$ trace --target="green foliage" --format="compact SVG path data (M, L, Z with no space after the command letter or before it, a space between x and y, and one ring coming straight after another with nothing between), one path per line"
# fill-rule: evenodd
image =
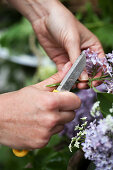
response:
M45 148L37 150L37 151L32 154L34 155L31 155L32 159L31 163L33 168L33 170L66 170L67 168L68 162L70 158L72 155L69 151L67 144L64 144L63 143L63 140L67 141L61 137L57 136L59 135L54 135L56 136L53 136L49 143ZM65 146L61 149L60 150L56 149L58 146L62 145L62 144Z
M113 116L113 113L110 113L110 109L112 108L113 98L113 94L109 93L102 93L98 92L97 95L98 101L100 101L100 108L101 112L103 115L105 117L110 114Z
M99 5L103 14L105 17L108 16L113 20L112 18L113 14L113 0L104 0L106 1L102 0L99 0Z
M113 24L108 23L108 25L106 22L106 25L102 27L100 27L94 31L95 35L97 35L97 36L103 44L105 49L109 48L107 47L111 48L112 51L113 48L113 37L112 39L113 35Z
M36 156L34 156L34 157L33 161L34 160L32 164L34 168L34 169L41 170L65 170L67 167L68 161L71 155L70 156L69 150L65 149L61 151L56 152L55 150L50 147L46 147L46 148L39 150Z
M13 154L11 149L5 146L1 146L0 149L0 169L3 170L10 170L15 169L13 170L17 169L15 170L20 170L24 169L25 165L28 163L29 159L28 157L20 158L15 157Z
M30 34L32 34L33 31L31 26L29 22L24 18L21 18L23 19L19 22L11 26L7 29L4 31L3 32L1 35L0 43L3 47L7 47L11 52L16 53L25 53L29 51L29 47L28 43Z
M54 74L56 73L56 68L53 66L49 65L47 66L43 67L45 66L40 66L37 74L39 74L36 76L40 78L40 81L42 81L48 78Z
M111 0L106 1L100 0L99 1L100 12L101 11L103 12L95 13L93 9L91 3L87 2L85 8L86 8L86 12L84 15L84 12L77 12L76 17L89 29L98 37L102 44L106 53L110 51L112 51L113 47L113 39L112 41L113 33L113 17L112 19L113 13L113 1Z
M20 170L24 169L38 170L66 170L69 160L72 155L69 150L67 144L63 143L66 140L58 135L54 135L47 146L45 148L37 150L30 152L29 153L26 157L20 158L14 156L16 155L13 155L12 150L7 147L3 146L0 148L0 152L2 156L0 156L0 169L5 170L13 169ZM63 144L63 146L60 150L56 147L60 148Z

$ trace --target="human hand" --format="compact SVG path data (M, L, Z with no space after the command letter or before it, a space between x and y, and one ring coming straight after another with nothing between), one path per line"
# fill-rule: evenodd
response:
M82 50L89 48L94 51L98 52L100 58L104 56L104 52L100 43L96 36L92 33L75 18L70 11L69 11L58 1L54 1L53 6L46 8L48 10L49 8L49 14L47 14L43 17L38 20L39 19L35 19L32 23L33 27L38 38L40 42L44 48L51 59L56 63L58 70L60 70L66 62L71 61L72 64L80 54ZM81 82L84 80L88 80L88 76L84 70L79 79ZM84 88L88 86L87 83L78 83L78 88ZM92 83L95 87L95 85L99 85L100 81L96 81ZM95 78L100 76L101 72L97 74ZM42 4L43 7L45 4L43 5L43 1Z
M9 0L17 9L29 19L33 27L37 37L39 41L47 53L50 58L55 62L58 69L59 71L69 60L73 64L76 59L80 54L82 50L89 48L94 51L98 52L100 58L104 56L104 52L100 43L96 36L92 33L75 18L71 12L67 9L57 0L37 0L33 1L27 0ZM79 79L80 81L87 80L88 80L88 76L86 72L84 70ZM80 88L85 88L87 87L87 83L79 83L78 86ZM97 85L98 85L98 81L96 81L92 84ZM98 77L101 73L100 73L96 76Z
M0 144L6 145L12 147L10 148L22 149L26 149L28 150L45 147L50 139L51 136L63 130L64 124L70 121L75 118L75 114L74 110L78 108L80 105L80 99L74 94L70 92L62 92L54 93L50 91L54 89L45 86L49 84L50 83L57 83L57 82L62 80L67 71L70 67L70 63L68 63L65 68L61 71L54 75L50 78L38 84L26 87L18 91L13 92L0 95Z

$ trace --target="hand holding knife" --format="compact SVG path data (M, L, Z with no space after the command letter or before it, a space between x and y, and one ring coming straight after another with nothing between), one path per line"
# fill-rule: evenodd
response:
M66 75L63 80L62 80L60 84L56 90L53 90L53 92L68 91L70 91L72 87L76 81L77 80L84 69L86 65L86 56L84 52L82 52L80 56L76 59L75 63L73 64L71 68ZM19 151L20 150L13 149L13 153L18 157L25 157L23 156L27 155L28 151L27 150L23 150Z

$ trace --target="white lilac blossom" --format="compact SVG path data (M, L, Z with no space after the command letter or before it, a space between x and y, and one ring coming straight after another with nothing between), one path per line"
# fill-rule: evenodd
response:
M81 106L80 108L76 110L76 115L74 120L66 124L63 131L59 134L64 135L65 135L70 138L71 138L76 135L75 126L79 125L77 124L82 124L82 120L79 118L83 117L87 117L87 121L89 122L94 120L94 118L90 115L90 111L92 107L96 100L96 94L93 89L86 89L84 90L80 90L80 91L76 93L80 98L82 102ZM100 91L101 91L105 92L106 90L106 86L103 84L99 86L96 88ZM102 116L103 115L99 116L102 117Z
M87 121L90 122L88 121L93 121L91 115L90 116L90 111L93 105L96 100L96 93L92 90L94 89L89 89L85 90L80 90L80 91L76 93L80 98L82 102L81 107L75 111L76 113L75 119L72 121L66 124L63 131L62 130L61 135L65 135L69 137L70 138L71 138L76 135L75 126L79 125L77 124L82 124L82 120L79 118L83 117L87 117Z
M101 169L108 170L112 170L113 168L113 117L110 115L107 116L107 117L102 120L101 119L98 123L98 125L96 125L96 121L90 123L89 127L87 127L86 132L86 136L85 141L86 142L82 143L83 148L82 148L85 154L85 158L89 158L88 159L93 161L94 162L96 166L96 170L103 170Z
M80 126L79 124L75 127L75 131L78 130L79 131L76 135L75 137L72 137L71 142L69 146L70 153L71 151L72 153L72 149L73 147L80 148L82 142L84 141L86 133L85 130L86 124L87 126L87 120L86 122L87 117L83 117L81 118L80 119L85 122Z
M99 108L100 101L98 101L95 103L94 104L90 112L90 114L94 117L100 116L101 112L100 114L100 106Z
M113 113L113 102L112 104L112 108L109 109L110 113Z

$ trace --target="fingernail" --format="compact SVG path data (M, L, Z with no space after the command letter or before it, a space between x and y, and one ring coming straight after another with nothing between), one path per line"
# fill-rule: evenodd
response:
M83 71L80 76L79 79L79 80L83 81L84 80L88 80L88 74L84 71Z

